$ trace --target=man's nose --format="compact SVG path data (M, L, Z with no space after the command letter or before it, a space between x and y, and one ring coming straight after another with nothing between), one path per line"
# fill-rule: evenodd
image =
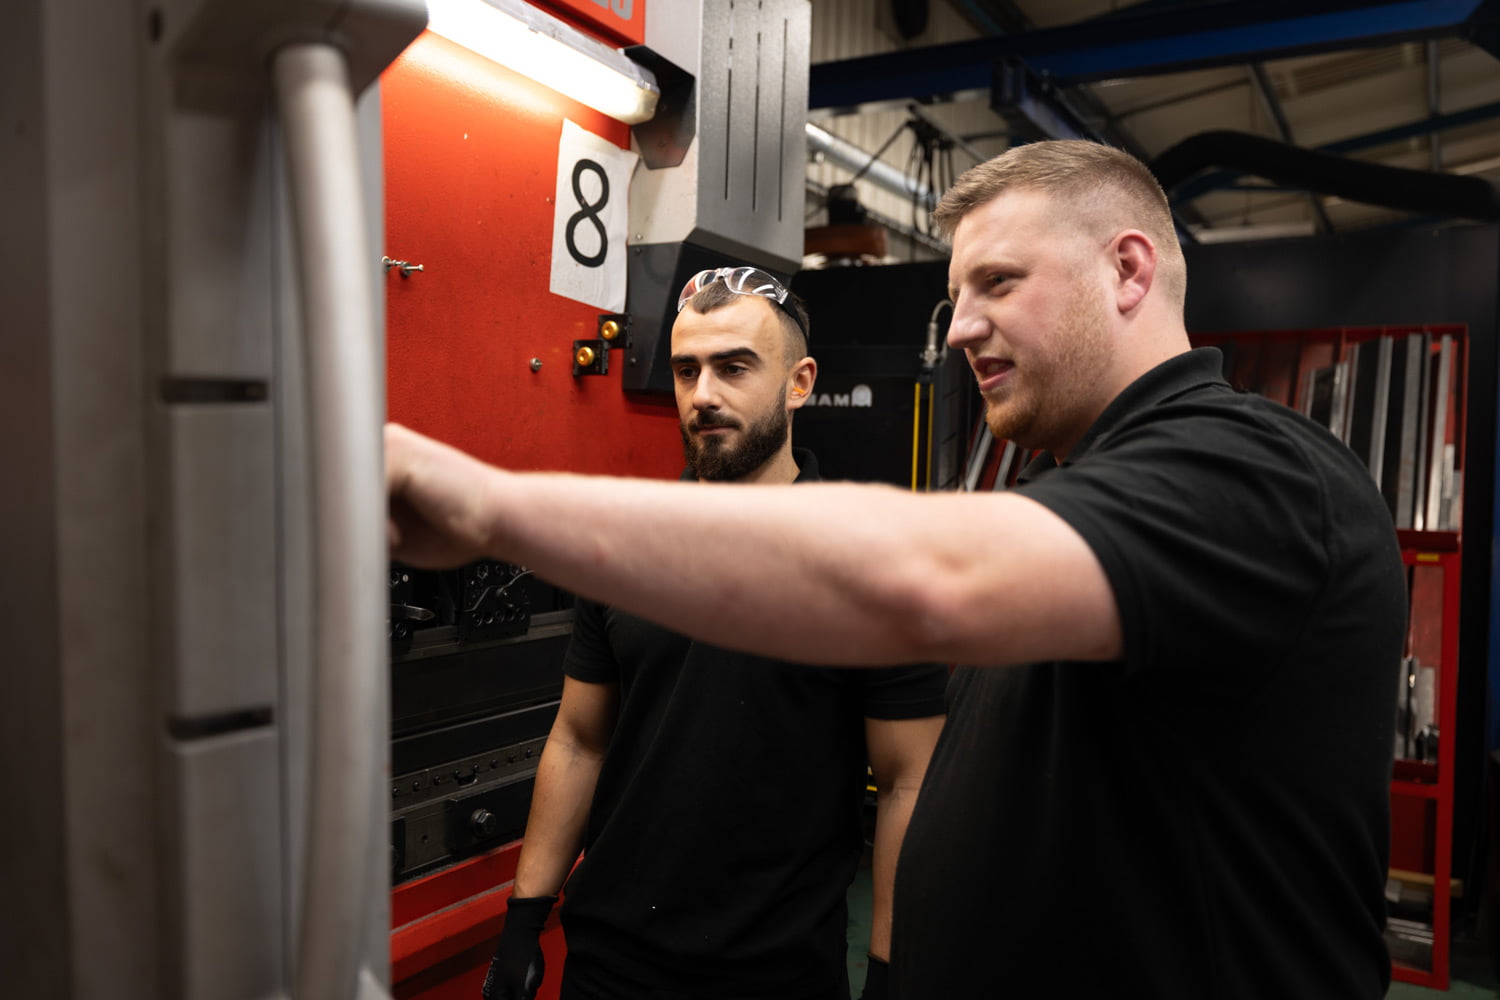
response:
M692 399L693 407L698 410L717 409L720 404L719 388L716 380L709 373L700 373L695 383Z
M955 302L953 316L950 322L946 338L946 342L951 349L962 350L979 345L989 337L989 324L982 311L973 304L970 296L960 295Z

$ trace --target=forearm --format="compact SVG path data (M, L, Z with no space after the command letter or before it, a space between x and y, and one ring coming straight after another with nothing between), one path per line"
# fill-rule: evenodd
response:
M878 540L859 546L856 530L830 514L852 500L841 487L809 484L792 490L617 480L590 480L579 477L501 473L494 491L497 548L564 587L724 646L760 645L767 654L810 662L860 662L893 649L891 599L879 599L879 574L863 571L865 555ZM785 633L809 632L800 640L763 627L770 620L785 626ZM730 552L732 559L704 558Z
M900 848L916 801L916 789L897 788L878 792L876 826L872 855L872 922L869 952L879 958L889 961L891 936L894 879Z
M393 556L418 567L452 567L485 555L525 565L556 585L645 617L706 642L798 662L835 665L874 665L928 661L998 665L1055 659L1098 660L1118 657L1121 639L1113 591L1091 549L1076 531L1041 505L1015 494L912 494L889 487L836 483L777 486L674 483L501 471L393 424L386 437Z
M539 762L528 821L512 891L517 897L549 896L558 894L581 850L592 799L603 759L573 744L549 739Z
M1043 652L1066 651L1088 659L1086 647L1065 648L1085 632L1042 594L1033 567L1053 562L1058 547L1030 522L1054 515L1021 498L909 494L892 488L849 484L810 484L796 487L716 486L496 472L487 495L494 553L530 567L561 586L660 622L697 639L799 662L838 665L874 665L928 660L979 663L1028 662Z

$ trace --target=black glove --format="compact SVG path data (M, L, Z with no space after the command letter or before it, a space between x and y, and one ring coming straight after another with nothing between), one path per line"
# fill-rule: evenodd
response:
M889 996L889 967L888 962L872 955L868 955L867 973L862 994L859 1000L886 1000Z
M484 1000L533 1000L542 982L545 966L539 938L549 913L558 900L557 896L522 898L510 897L506 918L481 991Z

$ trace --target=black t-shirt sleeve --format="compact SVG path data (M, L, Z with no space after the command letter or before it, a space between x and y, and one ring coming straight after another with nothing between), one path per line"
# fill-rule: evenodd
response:
M1088 542L1111 582L1120 612L1127 667L1178 669L1253 667L1282 652L1302 634L1328 570L1327 516L1318 462L1343 461L1319 428L1296 426L1297 415L1268 413L1249 407L1180 403L1158 406L1127 422L1078 464L1057 470L1018 490L1062 517ZM1279 622L1273 631L1255 625Z
M865 717L886 720L922 718L940 715L945 713L945 696L949 672L946 666L935 664L921 664L858 670L862 685L862 704Z
M621 670L608 641L605 607L595 602L578 597L576 601L572 635L564 658L563 671L569 677L591 683L609 683L620 681Z

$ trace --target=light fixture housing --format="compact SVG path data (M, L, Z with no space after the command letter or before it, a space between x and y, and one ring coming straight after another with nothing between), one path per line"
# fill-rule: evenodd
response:
M653 75L618 49L609 46L522 0L428 0L429 29L468 49L621 122L634 126L653 117L661 93Z

